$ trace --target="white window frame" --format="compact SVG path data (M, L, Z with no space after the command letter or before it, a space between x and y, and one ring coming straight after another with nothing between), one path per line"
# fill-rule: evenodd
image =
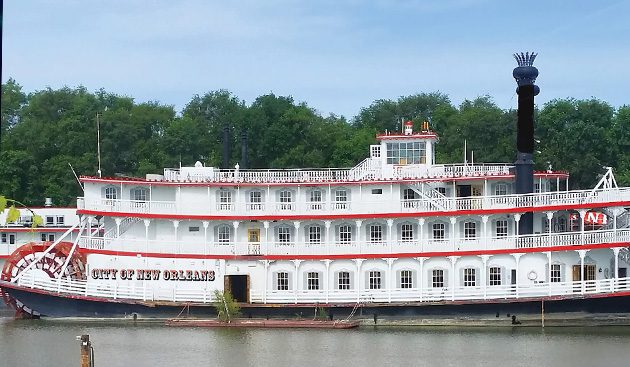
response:
M380 270L372 270L368 272L368 289L373 290L383 289L382 288L382 274Z
M352 227L351 225L343 224L338 227L338 233L339 243L346 244L352 243Z
M463 283L464 287L476 287L477 282L475 281L477 280L476 273L476 269L474 268L464 268L463 271Z
M65 225L65 216L61 215L58 215L56 218L56 223L61 226Z
M288 226L279 226L277 229L277 237L278 243L285 244L290 244L291 242L291 228Z
M350 272L346 271L340 271L337 275L337 289L342 290L350 290L351 288L351 283Z
M464 222L464 239L469 240L476 239L477 237L477 223L473 221L468 221Z
M323 194L321 190L311 190L309 194L309 201L308 203L311 210L319 210L323 209Z
M319 273L317 272L308 272L307 275L307 290L319 290L320 288L320 281Z
M229 244L231 241L231 228L229 225L223 224L224 225L220 225L217 229L217 240L219 244Z
M400 288L405 289L409 289L413 288L413 272L414 271L405 269L400 271Z
M489 277L489 285L492 286L498 286L502 285L502 277L501 268L496 266L491 266L493 267L489 267L488 271Z
M414 240L414 225L410 223L402 223L400 229L401 239L400 237L401 241L406 242L410 242Z
M281 291L286 291L290 290L289 273L287 272L282 272L282 271L276 273L275 280L276 290Z
M147 188L141 187L136 187L131 190L131 200L134 201L141 202L145 202L149 200L149 192Z
M433 223L431 227L432 231L432 239L437 240L446 240L446 227L445 223L437 222L438 223ZM440 234L437 237L436 234Z
M307 233L308 237L307 239L309 244L320 244L322 241L322 230L321 226L316 225L312 225L308 227L308 231Z
M551 264L550 275L550 282L553 283L558 283L562 282L562 268L561 264Z
M508 235L508 221L504 219L500 219L502 220L497 220L495 224L495 233L496 237L500 238L501 237L507 237Z
M232 210L232 192L229 190L220 190L219 193L219 209L222 210Z
M370 224L368 228L369 236L369 242L372 243L382 243L383 241L383 227L381 224L375 223L374 224Z
M335 209L347 209L348 207L348 191L345 189L338 189L336 190L335 191Z
M441 269L433 269L431 275L431 282L432 288L444 288L446 283L445 282L445 270Z
M292 191L288 190L281 190L279 193L280 210L293 210L293 195Z
M118 194L118 190L116 187L112 186L109 186L105 188L105 199L110 200L117 200L119 196Z
M495 186L494 195L497 196L507 195L508 191L507 188L507 184L503 183L497 183Z

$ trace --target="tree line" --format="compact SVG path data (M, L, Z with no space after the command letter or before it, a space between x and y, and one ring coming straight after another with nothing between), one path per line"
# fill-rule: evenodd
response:
M176 167L201 161L210 166L221 167L224 126L229 126L230 152L229 167L241 161L241 140L245 133L248 143L248 168L351 167L368 156L368 146L375 143L375 133L400 130L402 120L413 120L418 127L422 121L430 120L432 129L440 136L435 159L440 163L461 163L464 158L464 140L476 163L514 162L515 157L516 111L500 109L489 96L478 97L455 106L447 95L437 92L403 96L395 100L378 100L360 110L359 114L350 120L333 114L323 116L303 102L295 102L291 96L261 95L249 104L226 90L211 91L201 96L195 95L179 114L173 106L155 102L136 103L133 98L99 90L91 93L85 87L50 89L27 93L11 78L2 88L2 140L0 144L0 193L30 205L41 205L45 197L51 197L57 205L71 205L82 192L68 164L80 175L97 175L97 114L99 122L103 176L143 176L147 173L160 173L164 167ZM586 100L560 99L549 102L536 111L536 146L535 161L538 169L568 170L571 174L571 188L591 188L607 166L614 167L619 185L630 185L630 106L615 107L595 98Z

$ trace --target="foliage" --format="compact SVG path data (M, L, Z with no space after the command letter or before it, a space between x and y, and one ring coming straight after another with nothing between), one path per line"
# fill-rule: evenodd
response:
M238 163L245 168L352 167L368 156L368 146L376 142L375 135L379 132L401 130L401 121L411 119L418 125L427 119L440 138L435 157L439 163L461 163L464 159L464 140L467 146L466 157L478 163L512 162L515 158L516 114L514 110L502 110L486 95L454 106L446 95L438 92L403 96L395 100L378 100L363 109L349 123L343 116L323 116L305 103L297 103L292 97L269 94L259 96L249 105L228 91L220 90L194 96L178 116L173 107L155 102L137 103L130 97L117 95L101 90L91 93L83 87L53 89L49 88L26 94L15 80L9 79L2 89L2 144L0 154L0 187L2 193L27 205L42 205L45 197L51 197L57 205L73 205L74 198L83 194L68 166L69 162L80 175L95 175L97 170L97 113L100 126L103 176L127 175L136 176L160 172L163 168L202 162L207 166L221 167L223 160L223 130L228 127L230 156L228 168ZM596 183L605 166L613 167L620 185L630 185L630 106L615 108L597 99L581 100L561 99L549 102L536 112L536 169L566 170L571 173L570 185L574 188L590 188ZM248 141L248 163L245 167L241 147L244 134Z
M234 298L229 290L220 291L217 288L214 292L214 306L217 312L218 318L223 322L229 322L234 319L239 317L241 313L240 308L238 304Z
M8 212L5 219L6 222L5 225L7 224L16 222L20 217L20 211L15 206L16 204L20 205L24 207L24 205L18 201L11 199L9 199L4 196L0 195L0 213L3 213L7 206L9 202L13 203L9 208ZM31 208L25 208L30 211L32 215L32 228L35 228L39 226L43 225L43 218L39 215L35 213Z

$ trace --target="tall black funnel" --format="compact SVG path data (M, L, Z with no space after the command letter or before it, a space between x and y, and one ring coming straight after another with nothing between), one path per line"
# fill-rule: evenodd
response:
M534 192L533 158L534 148L534 98L540 91L539 87L534 84L538 75L538 70L532 65L537 55L533 53L527 53L513 54L518 64L518 66L513 70L513 74L518 86L516 90L518 96L517 129L517 158L515 164L515 194L528 194ZM519 234L533 234L533 213L529 212L522 215L519 225Z

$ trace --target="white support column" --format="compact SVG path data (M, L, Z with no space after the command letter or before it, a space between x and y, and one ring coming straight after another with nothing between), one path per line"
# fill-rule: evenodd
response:
M298 301L298 288L299 282L298 284L299 276L299 269L300 263L304 260L291 260L294 264L295 268L294 285L294 300L296 305Z
M269 279L269 274L268 270L269 266L269 260L263 260L263 262L265 270L265 278L263 296L263 303L266 304L267 302L268 285L272 280Z
M455 272L456 262L459 257L460 256L450 256L448 257L451 262L450 289L451 287L451 300L454 301L455 299L455 284L456 274Z
M326 232L326 242L325 240L326 248L326 254L330 254L331 248L331 246L334 244L330 235L331 221L327 220L328 221L324 221L324 224Z
M95 217L90 216L86 216L88 232L87 230L88 236L88 242L89 246L92 246L92 222L94 218Z
M143 221L145 228L145 247L146 251L144 252L148 252L149 242L149 228L151 220L149 219L144 219Z
M424 261L428 258L424 257L417 257L416 259L419 263L418 285L419 293L419 299L421 303L423 300L424 277Z
M207 255L208 255L208 239L207 234L209 225L209 221L202 221L202 223L204 230L204 254Z
M425 218L419 218L418 220L419 232L418 239L420 243L421 251L424 251L424 243L423 245L424 237L424 230Z
M119 238L120 236L120 228L122 220L122 218L120 217L116 217L114 218L116 225L116 238Z
M389 252L391 255L392 251L393 233L392 229L393 229L394 220L392 219L387 219L387 223L388 229L387 236Z
M515 284L515 290L516 298L520 298L519 291L520 291L519 280L518 282L520 272L519 271L520 258L525 254L522 253L516 253L511 255L515 258L516 266L516 272L515 277L516 275Z
M483 295L484 299L487 299L487 286L488 280L487 269L488 271L487 265L490 255L480 255L483 265L481 273L481 279L483 291Z
M302 244L303 243L302 238L300 235L300 228L301 222L299 221L294 221L293 223L295 230L295 238L294 243L296 246L296 247Z
M514 213L515 227L515 236L518 236L519 234L519 223L521 218L521 214L520 213L516 213L515 215Z
M392 290L395 286L396 282L396 278L392 272L393 261L397 259L393 258L387 258L386 261L388 265L388 274L386 280L389 280L385 283L389 285L387 286L388 298L388 303L391 303L391 298Z
M618 286L618 280L619 276L618 272L619 268L619 253L621 249L622 248L616 247L612 249L614 254L614 270L613 275L614 273L613 286L613 291L615 291Z
M357 269L357 273L355 277L355 281L357 297L357 303L360 303L361 289L361 278L362 280L361 272L361 268L362 264L365 259L354 259Z
M490 241L490 236L488 232L488 225L489 216L487 215L483 215L482 217L484 244L484 249L487 249L488 243L489 239Z
M247 243L245 243L243 247L245 250L238 251L238 246L239 243L238 238L238 229L240 222L238 221L233 221L232 223L234 230L234 239L230 242L232 242L233 254L236 255L240 255L247 254L249 253L249 249L247 247Z
M552 222L554 215L555 212L553 211L548 211L550 212L546 212L546 215L548 223L548 233L551 237L552 231Z
M269 255L269 233L268 235L270 223L269 221L263 221L263 224L265 232L265 239L263 243L264 247L263 252L264 255Z
M355 221L357 233L356 236L357 237L356 240L358 245L359 251L359 253L362 253L362 250L363 246L361 232L362 220L357 220Z
M552 252L550 251L546 252L546 253L548 261L548 268L547 281L549 288L549 296L553 295L552 294L552 284L551 279L552 271Z
M450 235L452 250L455 251L456 245L456 237L455 224L456 226L457 218L455 217L450 217L450 225L451 223L450 230Z
M330 268L331 260L325 258L324 262L326 269L324 284L325 286L325 301L328 305L329 301L329 292L331 287L330 282Z
M172 221L174 228L174 240L177 244L178 238L178 229L180 222L180 220L172 220Z
M581 293L584 294L585 292L584 270L584 261L587 250L577 250L578 253L580 258L580 277Z

